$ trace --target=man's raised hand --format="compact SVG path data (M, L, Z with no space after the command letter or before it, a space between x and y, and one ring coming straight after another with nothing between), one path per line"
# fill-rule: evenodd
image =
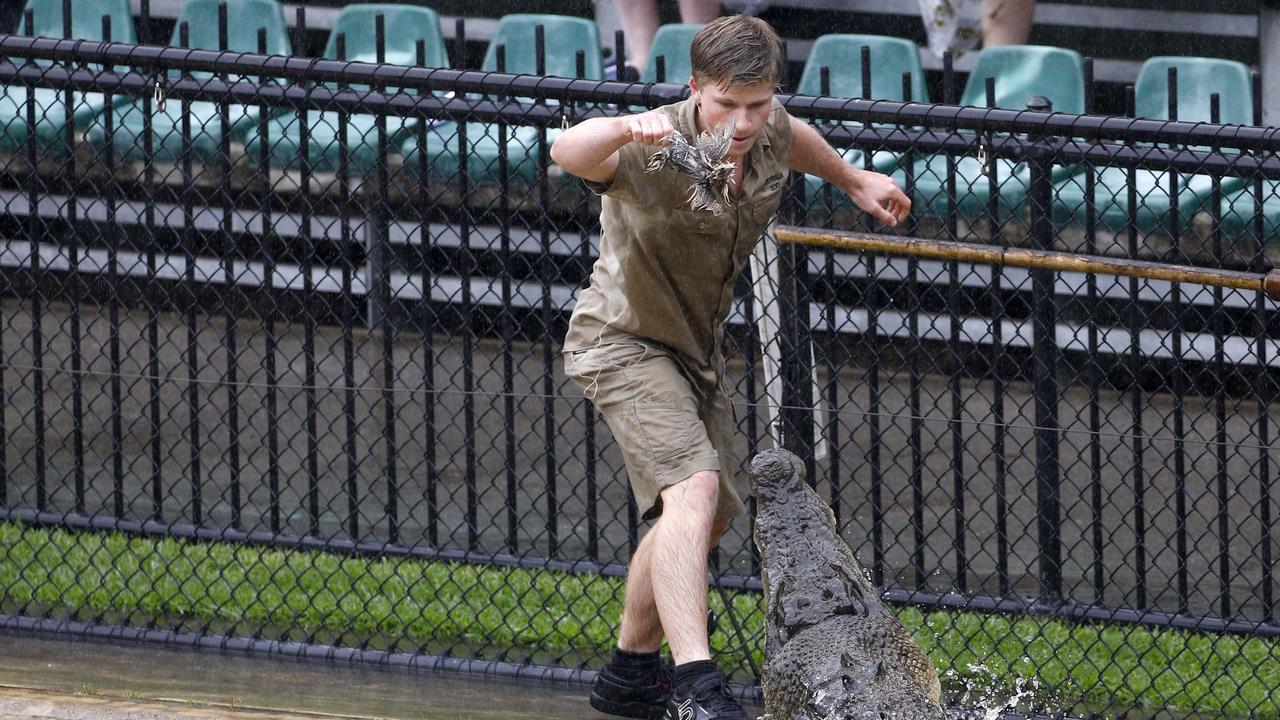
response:
M647 145L662 145L674 131L674 126L669 115L661 111L655 110L621 118L629 136L632 141Z

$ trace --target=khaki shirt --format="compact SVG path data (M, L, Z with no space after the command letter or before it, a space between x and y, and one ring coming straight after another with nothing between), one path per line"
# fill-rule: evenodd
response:
M588 288L581 290L564 343L565 352L641 337L672 349L701 390L711 393L724 376L723 342L724 323L731 308L735 281L777 209L788 176L792 137L787 112L775 98L768 121L750 151L740 193L721 216L691 209L688 200L692 178L669 169L647 174L644 163L655 148L631 142L621 148L615 178L608 184L586 183L602 196L600 255L593 267ZM659 108L671 116L674 127L692 142L696 137L695 104L691 98Z

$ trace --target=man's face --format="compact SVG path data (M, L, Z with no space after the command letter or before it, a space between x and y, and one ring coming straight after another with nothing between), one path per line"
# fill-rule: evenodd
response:
M699 110L699 131L719 127L731 119L735 120L735 135L729 151L730 158L741 158L750 150L767 122L772 104L774 85L768 81L749 85L725 86L709 80L699 84L697 77L691 77L690 86Z

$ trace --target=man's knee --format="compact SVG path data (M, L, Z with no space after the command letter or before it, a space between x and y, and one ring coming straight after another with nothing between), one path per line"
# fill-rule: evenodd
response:
M714 515L718 500L720 486L719 473L715 471L699 471L681 482L665 487L661 493L664 514L672 511L704 515L709 519Z

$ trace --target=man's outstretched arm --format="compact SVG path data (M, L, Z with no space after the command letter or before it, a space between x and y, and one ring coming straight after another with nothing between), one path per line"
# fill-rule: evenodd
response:
M793 136L790 166L792 170L817 176L841 189L861 208L886 225L895 226L910 212L911 202L890 177L880 173L860 169L845 161L812 126L792 116L789 122Z
M660 145L675 129L667 112L651 111L630 116L592 118L569 128L556 139L550 150L551 159L568 173L592 182L609 183L614 179L619 161L618 150L633 141L649 145Z

